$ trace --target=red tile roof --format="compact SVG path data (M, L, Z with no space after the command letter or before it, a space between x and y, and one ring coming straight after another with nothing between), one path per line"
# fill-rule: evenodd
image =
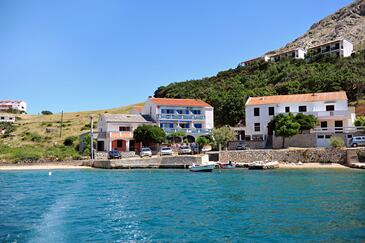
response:
M246 106L270 104L287 103L299 103L303 102L326 101L347 100L346 92L344 91L341 91L337 92L315 93L303 94L285 95L269 96L255 97L251 97L247 100L246 105Z
M137 105L132 108L138 112L141 112L144 106L138 105Z
M163 98L150 98L150 101L158 105L171 106L183 106L208 107L206 106L210 107L212 106L202 100L196 99L181 99Z

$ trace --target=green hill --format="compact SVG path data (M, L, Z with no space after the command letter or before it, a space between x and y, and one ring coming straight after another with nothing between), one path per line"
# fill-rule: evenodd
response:
M201 79L175 83L160 87L155 92L155 97L180 98L200 98L212 105L215 109L215 125L219 126L224 125L234 125L244 118L244 106L246 99L250 96L274 95L306 93L345 90L350 101L355 101L361 99L365 96L365 52L361 52L347 58L338 58L330 56L319 57L310 61L300 60L287 60L279 62L258 62L250 66L243 67L239 67L220 72L215 76Z

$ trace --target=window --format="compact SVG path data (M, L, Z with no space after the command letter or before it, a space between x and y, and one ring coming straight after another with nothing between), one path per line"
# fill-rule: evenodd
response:
M318 135L317 138L320 139L324 139L324 135Z
M200 129L202 128L202 124L200 123L196 123L195 122L194 127Z
M290 107L286 106L288 107L285 107L285 111L286 113L290 112Z
M335 127L343 127L343 121L341 120L337 121L335 121Z
M196 115L202 114L201 113L201 111L199 110L192 110L192 113Z
M326 105L326 111L334 111L335 110L335 106L333 105Z
M260 123L254 123L254 130L255 132L259 132L260 130Z
M323 130L327 130L327 121L321 121L321 127Z
M130 131L130 127L128 127L120 126L119 129L119 131Z
M305 106L299 106L299 112L306 112L307 111L307 107Z
M1 116L1 120L4 120L6 118L2 117Z
M189 123L180 123L180 127L183 128L190 128L190 127Z
M327 139L330 139L331 137L331 135L325 135L326 140Z
M268 107L269 116L273 116L274 114L274 107Z
M258 108L254 108L254 116L259 116L260 114L260 109Z

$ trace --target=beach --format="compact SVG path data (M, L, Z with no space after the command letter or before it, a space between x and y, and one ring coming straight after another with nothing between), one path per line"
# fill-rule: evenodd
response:
M21 170L45 170L74 169L92 169L92 167L84 166L82 166L82 162L69 162L71 163L63 162L49 162L47 163L30 163L18 164L4 163L0 163L0 171Z
M341 164L335 163L304 163L300 164L288 163L280 163L279 166L279 168L299 168L297 169L304 168L308 168L312 169L323 168L329 169L330 168L341 168L350 169L350 167L345 166Z

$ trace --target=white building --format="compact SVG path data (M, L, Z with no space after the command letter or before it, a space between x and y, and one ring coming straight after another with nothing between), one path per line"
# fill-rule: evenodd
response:
M98 124L97 151L110 151L116 149L122 152L126 152L138 150L140 148L140 144L135 142L133 135L133 131L139 126L145 124L152 124L152 122L145 119L142 115L138 114L102 114L99 118Z
M296 48L296 49L289 50L281 52L271 55L270 56L270 61L276 62L284 59L305 59L306 52L304 49L300 48Z
M159 98L154 98L150 97L146 102L142 110L142 115L148 115L151 119L155 121L157 125L164 129L167 134L175 132L184 132L190 141L194 141L196 137L203 135L209 135L214 127L214 120L213 107L201 100L195 99L181 99Z
M14 123L16 119L15 115L10 113L0 113L0 122L3 122Z
M16 111L23 112L27 112L27 106L26 102L25 102L21 100L0 100L0 111L5 111L11 109L18 110Z
M308 115L314 115L318 120L318 126L310 132L315 133L344 133L351 132L354 128L353 124L355 119L355 114L349 109L347 97L345 91L340 91L338 92L318 93L306 94L284 95L256 97L251 97L247 100L245 108L246 123L245 132L246 140L266 140L268 135L272 135L274 131L269 131L268 127L268 123L272 120L274 116L283 113L302 113Z
M313 53L314 55L318 55L333 54L340 57L350 57L353 51L353 44L349 41L345 39L340 39L342 40L337 40L325 43L309 48L308 51L309 52Z
M247 60L243 62L240 63L239 66L247 66L252 65L252 64L262 60L266 62L270 60L270 57L267 55L263 55L265 56L261 56L253 59Z

